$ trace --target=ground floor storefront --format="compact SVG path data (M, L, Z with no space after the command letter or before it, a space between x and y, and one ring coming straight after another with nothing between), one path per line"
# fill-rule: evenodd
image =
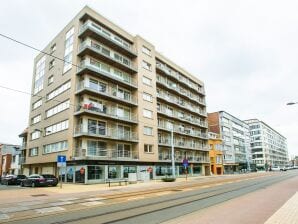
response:
M137 181L144 181L152 179L160 179L166 176L172 176L172 167L170 163L144 163L112 161L107 162L101 161L83 160L81 161L73 161L67 162L67 166L62 168L57 168L57 163L37 164L26 165L22 168L25 175L36 174L53 174L60 177L64 182L89 184L96 183L104 183L108 179L120 179L129 178L134 173ZM175 163L175 172L177 177L188 175L189 176L199 176L210 175L210 164L195 164L190 163L186 168L181 164Z

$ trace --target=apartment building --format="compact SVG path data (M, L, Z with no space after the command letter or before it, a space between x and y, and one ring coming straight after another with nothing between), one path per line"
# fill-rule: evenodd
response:
M251 168L251 158L250 139L249 126L244 122L238 118L224 111L217 111L219 112L208 113L208 121L209 131L218 134L222 137L223 141L223 151L224 173L229 173L240 172Z
M20 172L19 158L20 156L20 146L11 144L0 143L0 176L10 174L19 174Z
M102 182L107 178L125 178L130 173L137 173L150 172L152 178L157 178L171 172L171 145L174 144L177 175L184 173L182 163L182 159L188 159L190 164L189 171L190 175L201 175L208 174L210 166L207 142L207 118L204 87L204 83L156 51L153 45L138 35L133 36L88 7L84 7L78 14L43 50L56 57L64 58L64 62L48 55L40 54L35 58L32 85L31 107L29 121L26 160L24 164L24 173L50 173L57 174L57 155L67 155L67 168L63 173L66 181L85 183Z
M223 148L222 139L219 134L218 134L210 132L208 134L209 138L208 143L210 151L209 150L210 161L211 171L213 175L222 175L223 173L224 168L223 165Z
M249 119L244 121L249 125L250 133L250 141L252 153L252 161L256 166L258 170L267 170L271 168L269 167L276 166L283 167L288 165L288 152L287 147L286 138L278 132L262 121L257 119Z

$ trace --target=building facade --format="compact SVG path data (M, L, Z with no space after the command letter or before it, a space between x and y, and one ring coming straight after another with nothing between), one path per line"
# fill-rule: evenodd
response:
M220 111L218 112L208 113L208 121L209 131L218 134L222 136L223 142L223 148L222 148L224 155L223 154L224 162L224 173L230 173L239 172L251 169L251 159L250 138L249 127L246 123L232 115L224 111Z
M67 155L67 168L63 172L66 181L87 183L101 182L108 178L122 178L127 177L129 173L136 173L140 176L144 172L150 171L151 178L156 178L170 173L172 134L178 175L183 172L182 167L182 160L186 158L191 165L189 172L194 175L204 175L210 168L207 141L207 119L204 87L204 83L157 52L153 45L139 36L133 36L97 13L88 7L84 7L79 13L48 45L44 50L57 58L42 54L38 55L35 60L32 88L31 108L30 112L26 156L24 167L24 174L39 173L52 173L57 175L57 155ZM63 57L64 61L56 60Z
M245 121L249 125L250 131L250 137L251 141L250 141L252 153L252 161L256 166L258 170L267 170L274 166L284 167L284 166L288 165L288 152L287 147L286 138L272 128L264 122L257 119L250 119Z
M208 133L209 137L208 143L210 151L209 150L210 161L211 173L214 175L222 175L224 170L223 161L223 142L219 134L218 134L210 132Z
M9 174L16 174L16 175L20 173L20 165L19 161L20 155L20 147L19 145L5 144L1 144L0 142L0 176L6 175Z

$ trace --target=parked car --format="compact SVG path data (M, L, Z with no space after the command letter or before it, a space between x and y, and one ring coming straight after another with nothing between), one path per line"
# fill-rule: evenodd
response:
M271 167L270 171L281 171L281 168L278 166L275 166Z
M6 176L1 178L1 184L8 185L19 185L21 181L25 179L27 177L24 175L8 175Z
M282 167L281 169L280 167L280 171L287 171L287 168L286 167Z
M37 174L33 174L28 177L20 182L21 187L32 186L30 187L47 186L57 186L58 182L58 180L54 175L48 174L40 174L42 175Z

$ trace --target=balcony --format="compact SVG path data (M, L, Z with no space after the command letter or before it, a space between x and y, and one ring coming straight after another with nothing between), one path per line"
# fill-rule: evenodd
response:
M79 82L77 89L76 94L81 94L85 92L87 92L93 95L97 96L99 95L109 100L113 99L126 104L128 105L132 105L137 106L137 99L133 96L129 96L119 92L116 88L109 86L101 87L103 86L97 85L93 85L89 83L86 81L81 81L83 82Z
M178 72L175 71L163 64L159 62L157 62L156 65L156 69L165 74L173 78L180 83L194 90L202 95L205 95L205 92L203 88L198 86L197 84L192 84L189 79L188 79L183 76Z
M114 52L112 52L103 50L104 48L99 44L89 39L88 39L81 43L79 47L78 56L82 57L86 55L89 55L95 58L103 61L110 64L131 74L137 73L137 69L132 66L132 62L130 60L126 59L124 60L122 56L116 58Z
M137 116L136 114L126 114L128 115L118 113L117 107L114 107L102 105L98 106L91 104L85 104L82 106L80 106L76 108L76 112L74 113L75 115L88 114L93 115L100 116L113 119L115 120L127 122L136 124L138 123Z
M186 122L190 124L205 128L209 127L208 126L207 122L203 121L199 121L201 120L195 118L191 118L191 116L185 116L180 115L175 111L172 113L163 108L159 107L161 108L157 108L157 112L171 118L179 119L177 120L181 121Z
M182 142L176 141L174 141L174 146L175 148L190 149L204 151L209 151L209 150L208 146L200 146L191 142L186 142L180 141ZM162 146L171 147L171 139L159 139L158 142L159 145Z
M97 24L89 20L88 20L80 27L79 36L81 38L91 37L118 51L127 56L132 58L137 56L136 52L130 44L119 37L111 33Z
M208 157L200 156L195 156L187 155L186 158L191 163L210 163L210 159ZM159 153L159 160L161 161L170 162L171 160L171 155L166 153ZM181 155L175 155L175 162L182 162L185 157Z
M207 113L186 103L186 102L176 98L172 96L169 96L163 93L159 92L157 92L157 98L164 100L165 102L170 103L183 109L187 109L192 112L196 112L195 113L205 117L207 117Z
M157 83L165 87L169 90L179 94L180 95L187 98L187 99L192 101L196 103L198 103L203 106L206 106L205 101L205 100L198 96L193 95L190 91L188 91L183 88L182 88L177 84L171 85L163 80L157 76L157 80L156 78Z
M173 132L176 133L180 134L197 138L204 139L208 139L207 134L203 133L200 132L200 131L189 129L191 128L182 128L178 126L175 125L174 128L169 127L163 124L158 124L158 128L166 131L171 132L173 128Z
M75 127L74 133L74 137L88 136L91 137L99 137L104 139L108 139L124 141L131 142L138 142L137 132L125 131L116 128L112 128L100 127L101 126L96 127L85 125L79 125Z
M104 78L112 81L116 81L122 84L123 85L137 89L137 82L132 79L132 77L128 76L120 76L116 74L115 70L96 61L89 58L87 58L81 62L77 72L78 75L81 75L85 73L89 73L94 75L95 76L100 78Z
M80 160L80 159L99 160L118 160L122 161L125 160L129 161L133 160L137 160L140 158L139 157L138 153L131 150L129 151L122 151L113 149L109 149L105 148L106 149L98 148L92 149L93 153L89 155L86 149L76 148L74 154L75 159Z

